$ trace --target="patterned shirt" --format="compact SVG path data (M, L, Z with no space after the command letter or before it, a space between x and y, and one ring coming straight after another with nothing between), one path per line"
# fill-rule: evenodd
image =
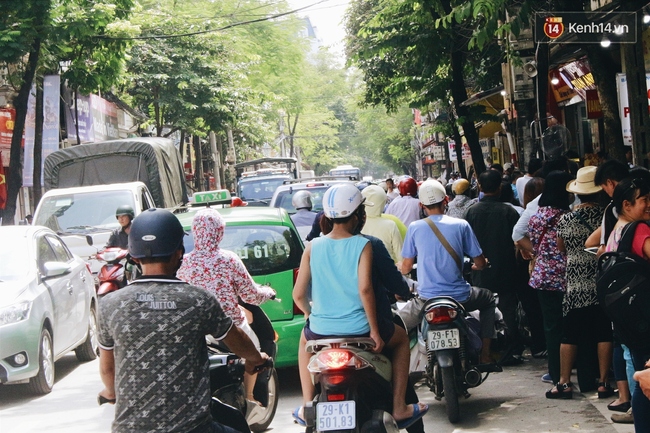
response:
M220 214L215 209L204 209L195 214L192 230L194 237L195 250L184 257L183 263L177 273L177 277L193 285L204 288L215 295L224 311L234 322L238 327L244 323L245 317L238 304L238 297L248 304L258 305L274 296L275 292L269 287L256 285L240 258L233 252L219 248L219 244L223 237L226 225Z
M603 214L603 209L595 204L594 206L582 207L573 212L565 214L560 218L557 228L558 237L562 238L565 244L567 257L566 274L567 283L566 287L567 291L563 299L563 314L567 315L571 310L598 304L596 293L596 280L597 260L595 255L584 251L585 241L600 224Z
M557 245L557 226L562 215L564 215L567 211L547 206L543 206L538 209L537 213L530 218L528 225L528 235L533 245L535 261L529 284L533 288L542 290L559 291L566 291L566 254L559 251Z
M169 277L145 277L124 288L105 296L99 303L99 344L102 349L114 351L116 396L115 417L112 428L112 433L185 432L206 425L206 432L211 419L209 408L210 403L209 366L205 336L212 333L217 339L223 338L232 327L232 320L224 314L215 297L206 291Z
M448 203L448 206L445 214L451 217L459 218L463 219L467 211L470 207L479 201L476 199L472 199L465 195L456 195L456 197Z

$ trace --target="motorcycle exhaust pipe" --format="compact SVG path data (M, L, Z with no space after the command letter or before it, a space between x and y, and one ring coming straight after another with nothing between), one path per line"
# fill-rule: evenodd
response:
M477 368L473 367L473 368L467 371L465 375L465 381L469 387L475 387L481 384L482 382L482 374Z

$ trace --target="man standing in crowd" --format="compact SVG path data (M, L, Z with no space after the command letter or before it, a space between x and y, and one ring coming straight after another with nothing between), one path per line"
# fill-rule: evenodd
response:
M420 219L420 207L418 199L416 198L418 190L417 182L411 177L406 177L399 182L398 187L400 196L394 199L388 206L385 213L396 216L407 228L411 223Z
M519 218L519 214L513 207L499 201L502 186L501 177L496 170L487 170L480 174L478 181L480 189L484 195L482 200L469 208L465 214L465 218L471 227L485 255L491 258L491 268L472 272L472 284L487 289L499 295L499 308L502 313L510 334L509 349L510 356L501 361L502 365L522 363L520 356L523 349L522 344L518 335L517 312L518 299L517 294L517 280L513 277L517 270L517 265L514 245L511 241L512 231Z
M210 333L218 340L222 340L233 352L246 359L246 370L251 373L268 358L265 354L260 354L246 334L225 315L215 297L207 291L178 280L175 275L183 256L183 229L177 218L169 211L151 208L134 218L129 241L129 252L142 266L143 276L128 286L103 298L99 310L100 376L105 387L98 396L99 402L116 403L112 432L116 433L160 431L179 431L191 433L236 433L233 429L214 422L210 413L209 364L205 336Z

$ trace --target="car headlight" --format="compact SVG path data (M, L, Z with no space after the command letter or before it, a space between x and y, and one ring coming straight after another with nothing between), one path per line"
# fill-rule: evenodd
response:
M0 309L0 326L19 322L28 318L32 303L28 301L24 301L19 303Z

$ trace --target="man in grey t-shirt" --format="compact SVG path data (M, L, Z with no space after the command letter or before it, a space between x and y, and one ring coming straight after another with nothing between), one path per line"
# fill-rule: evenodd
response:
M246 369L252 372L256 366L263 364L267 356L258 352L248 337L224 313L215 297L209 292L178 280L174 276L183 254L183 230L176 217L166 210L149 209L134 219L129 238L129 252L142 265L143 276L130 285L103 298L99 305L100 374L105 387L100 393L100 398L116 404L115 417L112 428L113 433L170 432L212 433L235 431L212 421L210 409L209 365L205 335L210 334L224 342L233 352L246 359Z

